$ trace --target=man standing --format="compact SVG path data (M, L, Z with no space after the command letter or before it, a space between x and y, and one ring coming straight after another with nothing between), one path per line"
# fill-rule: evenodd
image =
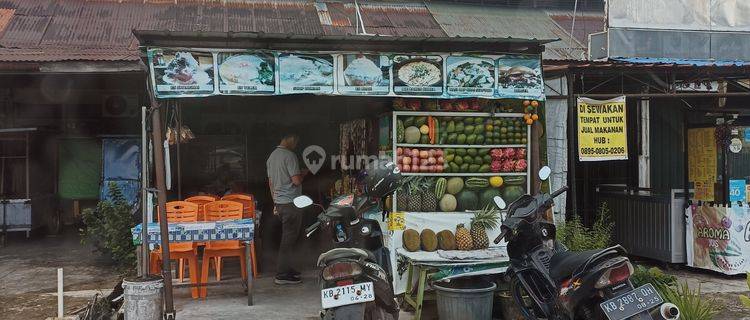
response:
M267 161L267 175L269 179L269 186L274 204L274 214L278 216L282 223L282 234L277 263L277 272L274 282L278 284L301 284L300 273L294 270L291 265L291 260L295 255L293 251L300 232L303 211L293 205L293 199L301 195L301 183L306 172L300 170L297 156L294 151L300 138L294 134L285 134L276 149L270 155Z

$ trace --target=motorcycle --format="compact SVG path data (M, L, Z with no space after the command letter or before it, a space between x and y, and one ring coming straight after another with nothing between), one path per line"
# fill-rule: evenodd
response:
M617 245L607 248L573 253L556 240L556 225L543 219L543 213L552 206L554 198L567 191L566 186L550 194L525 195L508 205L506 217L501 226L501 234L493 241L497 244L506 239L510 265L504 276L509 281L512 298L526 320L540 318L566 320L579 319L607 319L612 320L635 319L662 319L679 320L680 310L673 304L664 301L651 283L635 288L630 280L634 270L623 247ZM551 172L550 168L545 166L539 172L539 179L547 180ZM507 207L502 197L495 197L494 202L501 210Z
M369 177L370 183L377 186L369 189L366 195L351 195L339 197L333 200L327 209L317 204L323 211L317 216L317 221L305 230L307 238L322 226L329 227L335 248L320 255L316 264L321 268L321 304L323 309L321 319L367 319L398 320L399 308L393 293L390 272L389 253L382 240L382 232L378 221L364 218L363 214L377 205L377 199L383 198L394 190L401 175L397 167L386 166L385 170L378 171ZM293 200L296 207L303 208L313 205L313 200L306 196L301 196Z

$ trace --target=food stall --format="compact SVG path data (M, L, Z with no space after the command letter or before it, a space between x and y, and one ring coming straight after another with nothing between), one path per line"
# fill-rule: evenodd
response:
M389 219L381 221L383 230L390 230L384 239L390 250L396 293L404 293L405 277L398 267L399 256L412 254L412 261L418 261L421 253L427 262L440 258L440 265L448 266L453 262L508 261L501 247L487 248L489 244L469 247L462 253L439 257L442 250L422 250L404 251L402 240L408 228L420 233L427 229L455 231L457 225L463 223L466 227L455 240L463 239L469 231L476 212L484 210L488 197L502 195L511 200L538 188L539 184L529 173L539 167L543 157L536 150L540 150L544 97L540 56L545 41L512 39L464 38L393 38L374 36L297 36L262 34L205 35L136 31L148 61L153 102L171 99L233 96L247 99L303 94L356 97L393 107L384 116L382 108L375 108L361 120L355 119L339 125L339 164L344 173L331 188L331 195L353 191L351 170L356 169L356 156L396 159L412 191L400 190L385 203ZM312 171L319 161L303 150L303 160ZM359 142L377 136L375 149ZM500 231L489 228L483 231L490 239ZM461 274L448 272L445 279ZM499 217L497 210L491 210L492 217ZM486 269L478 263L475 271ZM505 269L501 264L494 271Z

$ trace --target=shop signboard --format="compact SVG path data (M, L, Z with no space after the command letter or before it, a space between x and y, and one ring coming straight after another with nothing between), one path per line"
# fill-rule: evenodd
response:
M223 94L273 94L275 91L275 58L273 54L262 52L221 52L217 54L217 59L219 83L219 92Z
M720 206L695 205L686 209L686 236L687 258L689 266L711 270L731 275L750 272L750 206L734 206L730 207Z
M593 161L624 160L628 159L627 146L625 96L601 101L585 98L578 98L577 108L578 126L578 151L580 161Z
M505 55L497 59L497 87L498 95L510 98L525 99L536 99L544 94L543 78L541 64L541 60L529 58L528 56L510 55Z
M390 70L391 64L390 57L383 55L359 54L343 54L338 56L337 81L337 93L344 95L388 95L390 92Z
M456 98L519 99L545 100L540 55L472 55L457 53L424 53L300 52L286 52L265 50L213 49L187 49L149 48L148 53L152 84L156 98L202 97L216 95L270 95L303 94L358 96L382 96Z
M206 52L199 52L177 51L165 49L153 49L148 52L148 56L150 63L151 79L154 86L154 92L156 96L161 98L172 97L194 97L206 96L214 94L214 58L212 53Z
M278 57L279 63L279 70L280 94L308 93L323 94L329 94L333 93L334 79L334 63L333 56L328 54L281 53Z
M493 96L495 91L495 84L497 80L497 76L495 72L495 62L492 58L475 56L448 56L446 60L447 61L446 84L447 93L452 96Z
M443 96L443 57L439 55L393 55L394 84L393 90L396 95L423 96Z

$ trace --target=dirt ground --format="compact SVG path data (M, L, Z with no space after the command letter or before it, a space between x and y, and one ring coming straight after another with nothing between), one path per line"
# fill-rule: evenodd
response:
M720 306L721 310L714 319L739 320L750 320L750 311L743 306L739 300L738 296L742 294L750 296L750 290L747 285L745 275L729 276L710 271L683 267L681 267L677 270L668 270L667 273L675 275L681 283L686 281L691 289L696 290L700 284L701 295L709 300L713 300L716 305Z
M41 319L56 316L57 308L56 288L57 268L62 267L64 271L65 308L66 314L83 306L98 289L111 289L120 279L118 273L103 259L88 246L81 244L78 236L73 233L52 237L42 237L29 239L10 233L5 247L0 248L0 319ZM94 290L81 292L78 290Z

